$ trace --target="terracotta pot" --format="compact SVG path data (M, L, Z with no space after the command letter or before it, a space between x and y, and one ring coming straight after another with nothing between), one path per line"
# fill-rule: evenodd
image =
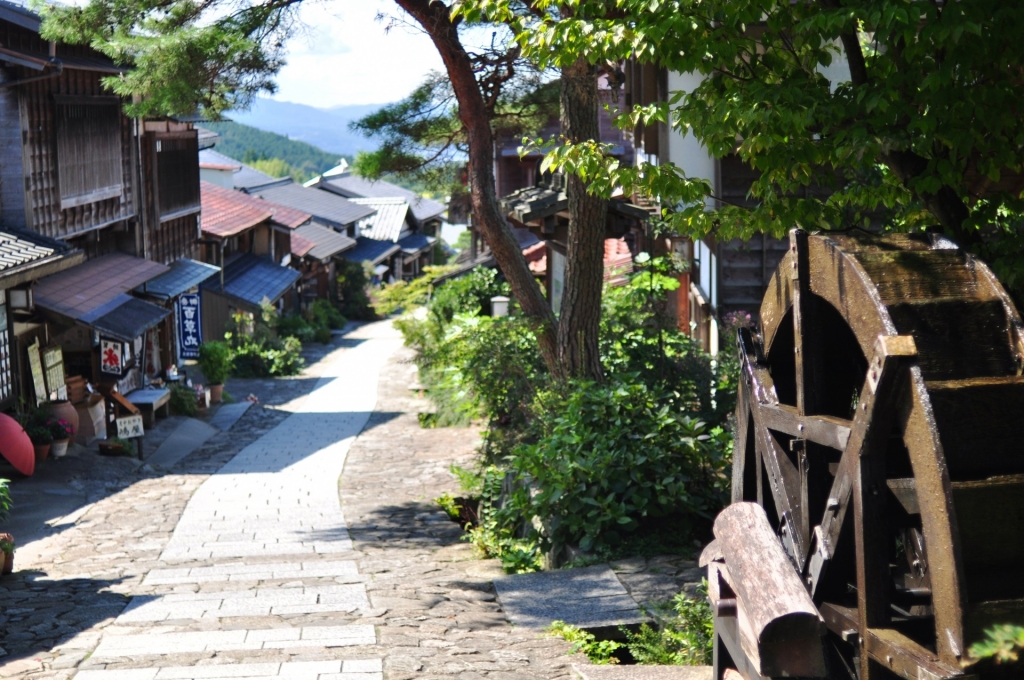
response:
M223 391L223 384L213 384L209 386L211 402L214 403L221 403L222 399Z
M51 453L56 458L62 457L67 453L67 449L70 441L68 438L63 440L54 441L51 446Z
M3 564L1 569L0 567L0 574L4 575L9 574L13 572L14 556L14 551L9 553L0 553L0 555L3 555Z
M43 445L34 444L33 447L34 449L36 462L38 463L44 460L48 457L51 448L51 444L41 444Z
M73 425L76 433L79 430L80 420L78 412L72 404L66 400L50 401L46 406L47 411L55 418L65 420Z

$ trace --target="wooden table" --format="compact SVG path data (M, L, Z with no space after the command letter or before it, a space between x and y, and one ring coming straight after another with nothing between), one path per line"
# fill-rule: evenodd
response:
M156 416L159 412L160 417L168 417L169 411L170 389L145 387L138 389L124 396L132 404L138 408L142 415L145 428L149 429L154 426Z

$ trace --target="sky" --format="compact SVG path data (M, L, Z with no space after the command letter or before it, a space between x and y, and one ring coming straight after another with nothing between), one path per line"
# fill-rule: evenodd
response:
M300 5L300 18L305 27L288 44L287 64L277 76L278 91L272 98L324 108L341 105L387 103L402 99L414 89L429 71L443 69L441 59L427 36L404 25L396 25L386 32L388 20L376 21L379 12L398 18L400 13L395 2L376 0L308 0Z

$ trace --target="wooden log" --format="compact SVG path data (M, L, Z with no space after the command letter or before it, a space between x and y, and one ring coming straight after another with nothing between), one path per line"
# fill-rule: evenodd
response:
M755 503L735 503L723 510L715 520L714 529L727 569L728 584L736 595L739 643L752 665L761 676L779 676L824 677L826 672L821 637L825 630L824 623L793 565L771 527L763 509Z

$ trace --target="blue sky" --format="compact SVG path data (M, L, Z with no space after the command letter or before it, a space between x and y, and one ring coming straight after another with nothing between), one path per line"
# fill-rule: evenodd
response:
M388 103L403 98L432 70L442 70L442 62L428 37L408 26L394 25L386 32L387 21L377 21L376 16L381 12L397 18L400 14L395 2L376 0L330 0L322 2L308 0L300 6L300 17L305 27L288 45L288 62L277 78L279 89L274 99L324 107L352 104Z

